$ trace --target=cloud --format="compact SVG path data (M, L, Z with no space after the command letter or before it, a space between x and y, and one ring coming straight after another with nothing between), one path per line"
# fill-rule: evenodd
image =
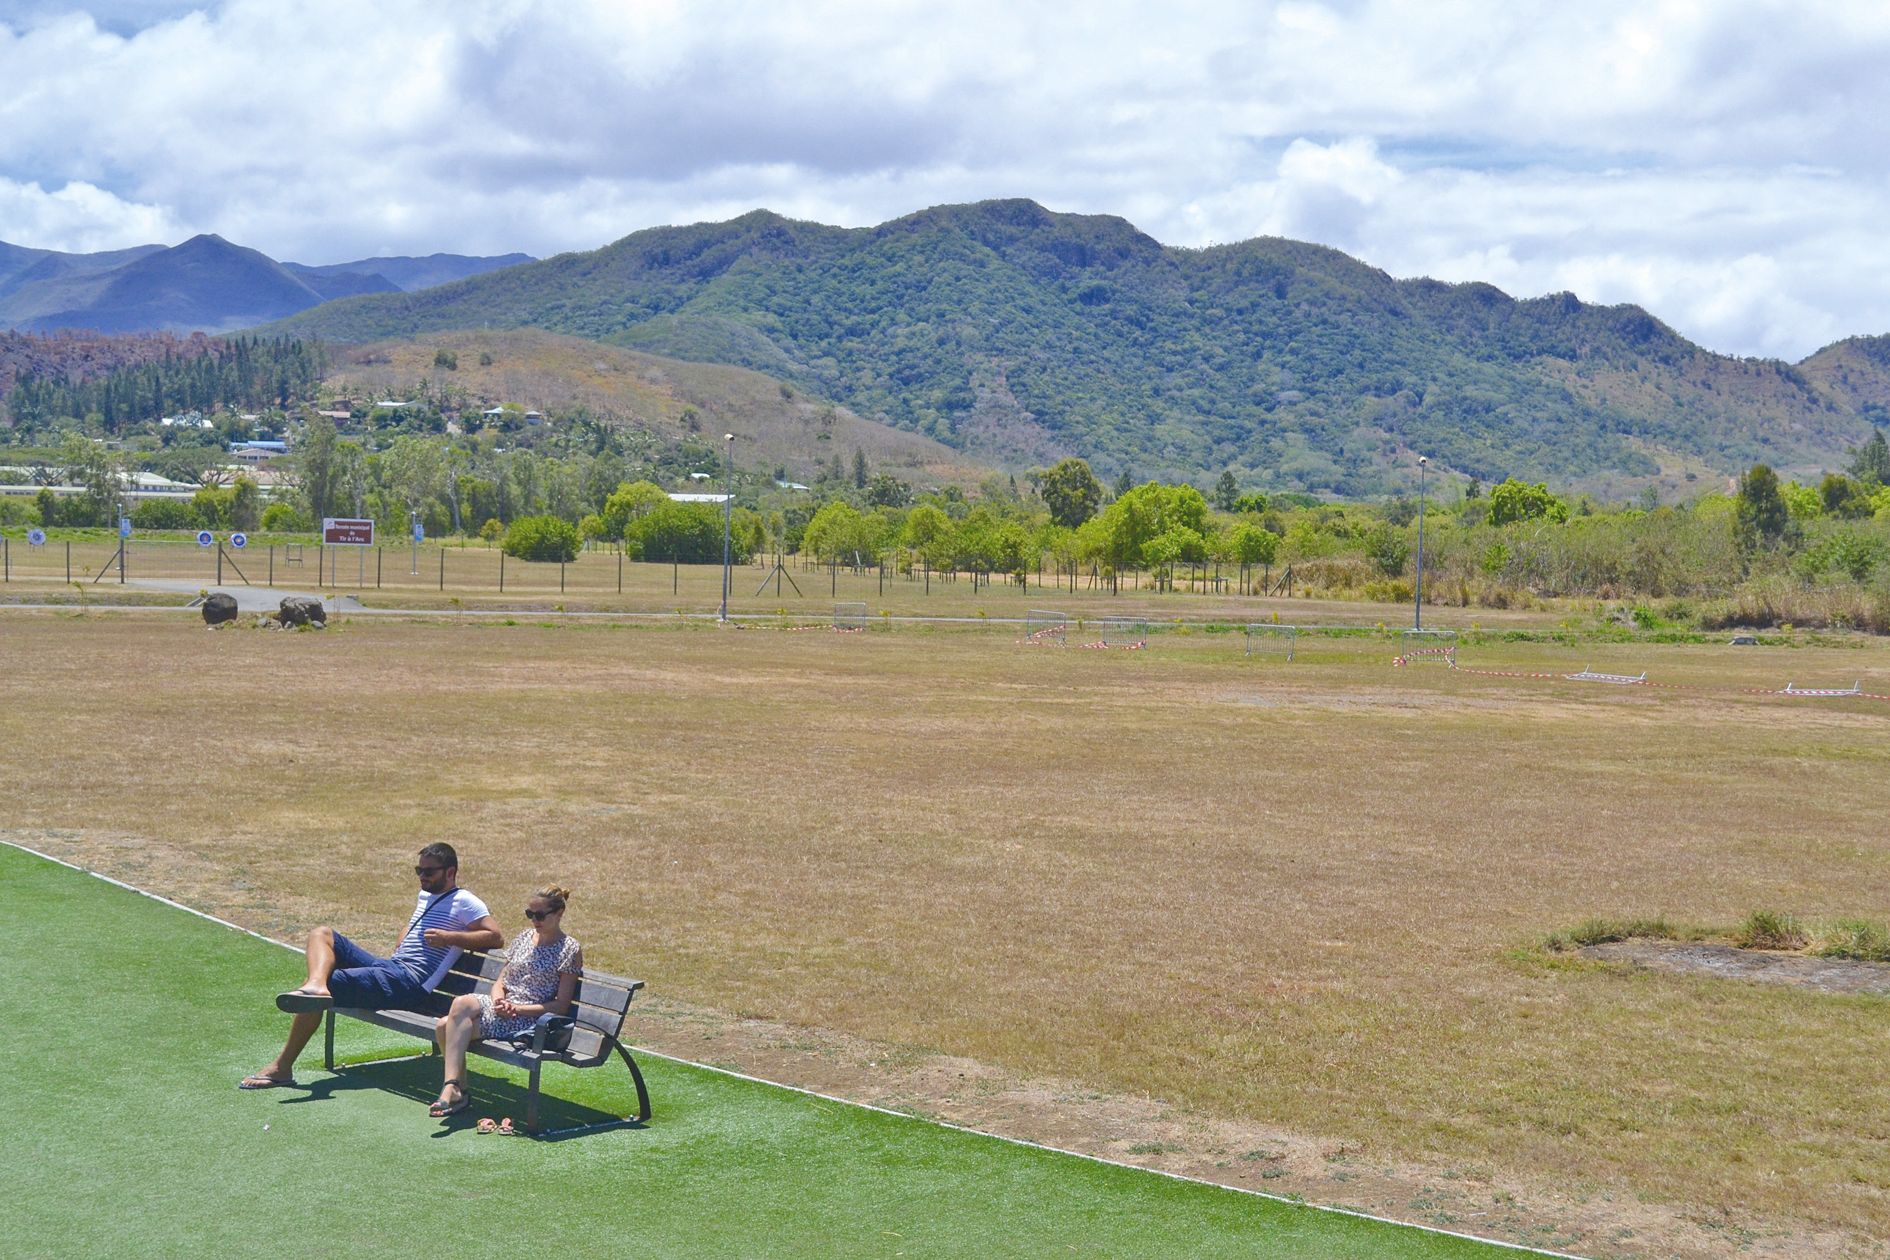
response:
M1195 245L1277 231L1338 246L1394 273L1490 280L1523 295L1571 286L1589 300L1633 300L1718 350L1798 356L1834 334L1890 330L1890 301L1871 280L1890 260L1874 229L1890 211L1890 153L1877 120L1890 112L1890 8L1878 4L1616 0L1543 9L1484 0L1214 1L1169 11L1113 0L1069 10L972 0L946 7L909 0L777 4L594 0L363 0L73 4L27 1L0 22L0 240L35 245L82 240L117 246L205 230L307 263L392 252L553 252L597 246L643 226L729 216L759 206L831 223L870 224L940 202L1027 195L1061 210L1121 214L1164 242Z
M0 176L0 223L5 223L9 234L36 247L71 252L94 252L139 244L174 242L181 229L161 207L128 202L105 190L86 182L71 182L51 192L34 183L21 183Z

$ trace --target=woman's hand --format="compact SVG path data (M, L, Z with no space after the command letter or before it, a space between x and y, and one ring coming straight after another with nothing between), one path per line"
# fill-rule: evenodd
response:
M505 1018L513 1018L520 1014L519 1010L516 1004L506 997L499 997L492 1002L495 1013Z

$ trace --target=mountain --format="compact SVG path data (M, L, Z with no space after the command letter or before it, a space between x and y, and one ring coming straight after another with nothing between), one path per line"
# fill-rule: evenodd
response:
M1831 467L1870 432L1864 404L1890 373L1861 350L1793 364L1722 357L1694 345L1637 306L1592 306L1567 293L1519 301L1488 285L1397 279L1331 248L1270 237L1199 250L1165 247L1118 217L1059 214L1017 199L935 208L870 228L840 229L757 211L725 223L649 229L593 252L569 254L413 293L355 297L303 312L269 329L350 342L450 329L537 327L686 359L739 365L781 377L887 423L934 437L981 459L1017 466L1081 453L1106 472L1203 478L1232 467L1245 483L1358 494L1406 486L1418 450L1443 467L1490 480L1512 474L1611 494L1715 480L1761 459L1795 475Z
M307 280L316 276L337 276L353 273L384 278L390 288L409 292L427 288L535 260L529 255L521 253L482 257L437 253L424 257L377 257L351 262L313 266L295 263L283 264L291 271Z
M314 267L278 263L260 252L231 244L217 236L204 234L171 248L155 245L91 254L70 254L0 243L0 327L31 331L81 329L102 332L220 332L275 319L339 298L400 291L481 273L530 259L520 253L487 259L439 253L426 258L391 257Z

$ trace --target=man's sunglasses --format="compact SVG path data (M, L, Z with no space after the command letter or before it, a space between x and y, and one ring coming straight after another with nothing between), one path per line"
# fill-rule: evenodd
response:
M558 912L554 911L536 911L528 908L524 911L525 917L534 922L540 922L551 917Z
M426 878L441 873L448 868L443 866L420 866L416 865L413 869L417 877Z

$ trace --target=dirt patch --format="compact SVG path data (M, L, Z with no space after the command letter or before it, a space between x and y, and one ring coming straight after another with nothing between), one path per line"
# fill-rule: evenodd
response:
M1574 1186L1551 1170L1528 1180L1483 1168L1387 1161L1352 1143L1192 1110L1157 1098L1105 1093L1073 1079L1024 1076L988 1063L695 1005L656 995L637 1002L633 1033L640 1048L943 1122L1247 1190L1349 1208L1412 1223L1596 1257L1674 1257L1691 1260L1735 1254L1769 1259L1847 1260L1869 1254L1855 1235L1811 1231L1759 1218L1647 1202L1602 1188ZM280 939L321 918L372 937L387 925L352 921L305 902L282 904L260 893L242 873L175 846L122 833L0 828L0 839L28 846ZM1890 986L1890 966L1875 966L1883 984Z
M1631 940L1587 946L1580 951L1584 957L1628 963L1661 971L1798 986L1832 994L1890 994L1890 963L1830 959L1746 949L1725 945L1653 940Z

